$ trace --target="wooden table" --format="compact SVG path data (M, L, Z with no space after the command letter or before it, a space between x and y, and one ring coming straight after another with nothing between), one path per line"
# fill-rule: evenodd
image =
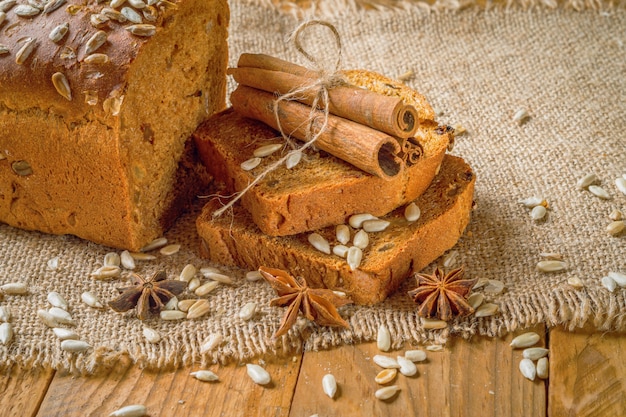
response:
M0 376L0 416L108 416L112 411L129 404L146 404L150 416L277 416L308 417L315 414L321 416L470 416L489 417L520 416L626 417L626 362L623 355L626 339L624 334L598 333L583 329L572 333L561 329L546 330L542 325L532 329L543 336L541 343L550 348L550 376L548 381L525 379L518 370L522 350L513 350L509 345L513 335L498 339L475 337L470 340L452 339L441 352L428 352L427 362L418 363L418 375L413 377L398 376L394 382L402 390L389 401L376 400L374 393L379 387L373 378L381 369L371 361L378 352L375 343L346 346L326 351L305 353L286 358L262 358L273 381L265 387L254 384L246 373L246 367L239 364L224 366L214 365L210 369L220 376L219 382L201 382L188 375L193 369L183 369L173 372L155 372L143 371L128 363L120 363L109 373L93 377L78 377L49 370L16 369ZM321 378L329 372L335 375L339 387L335 399L328 398L322 391ZM403 352L388 352L392 357Z

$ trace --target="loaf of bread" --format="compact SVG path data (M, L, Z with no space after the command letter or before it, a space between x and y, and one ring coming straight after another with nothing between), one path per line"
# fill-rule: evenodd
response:
M415 202L422 211L418 221L408 222L404 215L404 205L381 218L391 222L385 231L369 234L369 244L363 251L363 257L359 267L352 271L345 259L334 254L326 254L313 247L309 241L309 233L280 237L267 236L254 223L251 215L240 204L235 205L232 213L215 219L211 214L220 204L215 200L207 203L197 221L197 229L202 241L201 254L213 261L228 265L235 265L253 270L261 266L287 270L293 275L302 276L313 287L324 287L345 292L356 304L372 304L380 302L397 289L401 282L414 271L419 271L456 244L468 224L473 203L473 193L475 177L471 169L461 158L446 155L439 172L429 187ZM338 244L335 227L331 226L317 231L333 247ZM356 231L351 228L351 238ZM346 222L348 218L343 218L340 223Z
M20 1L0 1L0 152L0 221L17 227L58 234L73 234L105 245L136 250L163 233L202 184L209 179L188 139L200 122L225 106L228 10L226 0L149 0L90 2L76 0Z
M369 174L322 151L314 153L307 152L305 160L291 170L282 167L268 174L266 178L242 196L242 204L251 214L252 220L264 234L272 236L283 236L296 234L340 223L351 214L367 212L377 216L384 215L419 196L428 187L440 165L449 143L448 135L437 129L437 124L431 121L423 121L416 137L424 152L419 161L388 181ZM226 185L225 195L229 195L246 187L263 169L281 156L280 151L263 159L263 163L253 170L246 171L241 168L241 163L253 157L254 150L264 145L284 143L277 132L260 122L245 118L229 109L204 122L193 135L201 157L211 175Z

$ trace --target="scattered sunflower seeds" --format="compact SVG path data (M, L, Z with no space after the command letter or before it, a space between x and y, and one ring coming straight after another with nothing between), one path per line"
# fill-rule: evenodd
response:
M495 304L491 303L484 303L477 308L474 314L475 317L485 317L492 316L498 313L499 309L499 306Z
M160 318L163 320L171 320L171 321L183 319L187 317L186 313L181 311L175 310L164 310L160 312Z
M59 258L58 256L52 258L47 261L47 269L53 271L58 269L59 265Z
M93 35L88 39L85 45L85 55L89 55L93 53L104 44L107 40L107 33L101 30L99 30Z
M614 221L609 224L606 228L607 232L612 236L617 236L621 234L626 228L626 222L622 220L617 220L619 221Z
M400 366L396 360L388 356L382 355L375 355L373 358L373 362L379 366L383 368L400 368Z
M621 178L617 178L615 181L616 186L621 193L625 195L626 195L626 178L620 177Z
M285 162L285 165L287 169L291 169L298 165L301 160L302 156L302 152L298 150L295 150L290 152Z
M195 289L194 293L198 296L202 297L208 294L214 290L218 287L220 283L217 281L210 281L206 283Z
M108 417L141 417L147 415L147 409L144 405L140 405L129 405L121 408L111 413Z
M398 370L394 368L388 368L390 369L385 369L378 373L375 378L375 382L382 385L382 384L386 384L392 381L396 378Z
M343 224L336 226L336 238L342 245L346 245L350 240L350 230L348 226Z
M347 263L351 270L355 270L358 269L362 261L363 253L361 249L355 246L353 246L348 249L346 256Z
M473 293L468 297L467 301L470 306L475 310L483 303L484 299L484 294L480 293Z
M167 245L168 241L166 237L161 237L154 240L142 248L141 247L140 252L148 252L154 250L159 249Z
M519 200L519 203L523 204L526 207L531 209L535 207L540 205L545 207L547 206L547 202L544 198L540 197L530 197L525 199Z
M178 299L175 295L174 297L170 298L170 300L163 306L163 310L178 310Z
M378 327L377 338L377 346L380 351L387 352L391 347L391 337L390 333L388 329L385 325L381 325Z
M1 324L0 325L0 343L4 345L8 345L11 341L13 337L13 329L11 324L6 322Z
M363 222L364 222L368 220L377 220L378 218L368 213L360 213L362 214L357 214L353 215L350 217L348 222L350 226L356 229L358 229L362 227Z
M612 293L614 292L617 287L617 283L609 276L606 276L601 279L601 284L608 290Z
M413 362L421 362L425 360L427 356L425 351L421 350L409 350L405 352L404 357L409 360Z
M239 312L238 315L242 320L247 321L251 319L255 314L256 313L257 305L255 302L249 302L244 305Z
M201 353L205 353L213 350L219 346L223 341L223 336L220 334L211 334L205 338L201 345L200 350Z
M549 375L549 362L547 357L543 357L538 360L536 366L536 376L542 379L547 379Z
M160 249L160 253L165 256L170 256L175 254L179 252L181 245L179 244L172 244L163 247Z
M61 349L68 352L74 353L78 353L83 352L91 348L91 345L84 341L72 339L66 339L61 342Z
M608 276L616 282L616 284L625 289L626 285L626 274L621 273L617 272L610 272L609 271Z
M315 248L321 252L328 254L332 253L331 252L329 243L324 237L317 233L311 233L308 237L309 243Z
M497 295L502 293L504 290L505 286L503 282L498 280L488 280L488 283L482 288L485 293Z
M584 288L584 285L581 279L577 277L571 277L567 279L567 283L574 288L578 290Z
M144 327L142 332L144 337L149 343L153 343L154 344L159 343L161 339L161 335L155 330L149 327Z
M56 337L61 340L75 340L79 339L79 338L78 334L74 331L73 330L59 327L53 327L52 330Z
M187 299L185 300L180 300L178 303L178 308L180 311L187 312L191 307L197 300L198 299Z
M105 255L103 265L106 266L115 266L119 267L121 262L120 257L120 255L115 252L110 252Z
M211 371L207 370L201 370L199 371L191 372L190 375L199 380L205 382L214 382L219 380L219 378L216 374Z
M255 270L256 271L250 271L246 273L245 278L246 280L250 282L254 282L258 281L263 278L262 277L261 273L259 271Z
M195 277L191 279L188 284L188 290L192 292L196 292L194 291L201 286L201 282L199 278L197 277Z
M415 364L410 360L402 356L398 356L397 361L400 366L399 370L401 374L405 375L406 376L413 376L418 373L417 372L417 368Z
M0 306L0 322L9 322L11 318L11 312L8 306Z
M45 4L43 11L46 15L56 10L64 4L65 4L66 0L51 0Z
M519 366L520 371L524 377L532 381L534 381L534 380L536 376L536 369L535 365L532 360L524 358L520 361Z
M616 209L614 209L609 215L609 219L613 221L618 221L623 219L623 214L620 210Z
M521 108L517 110L513 116L513 120L519 125L521 126L530 116L526 109L522 108Z
M28 286L26 283L18 282L14 282L10 283L7 283L0 286L1 291L8 295L24 295L28 293Z
M441 345L430 345L426 347L426 350L432 352L438 352L443 350L443 346Z
M32 17L38 15L41 11L41 10L37 8L30 5L24 4L18 4L13 10L13 12L17 15L21 17Z
M104 266L99 268L95 271L90 274L92 278L100 280L114 278L120 276L121 271L120 267L116 266Z
M195 302L189 309L187 313L187 319L193 319L201 317L207 314L210 310L210 306L209 301L205 299L202 299Z
M420 208L416 205L417 204L413 202L406 206L406 207L404 211L404 215L406 220L410 222L414 222L418 220L421 216L421 212Z
M58 307L51 307L47 312L54 317L55 321L61 324L72 325L76 324L73 319L70 313L63 309Z
M511 341L510 346L514 348L525 348L530 347L536 344L540 340L540 336L534 332L527 332L517 336Z
M326 374L322 379L322 385L324 393L330 398L332 399L335 397L337 390L337 385L335 377L331 374Z
M37 315L40 319L46 326L51 328L60 327L62 323L59 323L56 318L52 314L45 310L41 309L37 311Z
M538 271L543 272L557 272L565 270L567 268L567 264L563 261L551 260L544 260L546 261L541 261L537 263L536 267Z
M140 14L130 7L123 7L120 12L127 20L133 23L138 24L134 26L139 26L139 24L141 24L143 20Z
M390 222L385 220L379 219L374 220L367 220L362 223L362 227L364 232L372 233L379 232L386 230L390 223Z
M48 302L54 307L57 307L61 309L66 310L68 309L68 304L66 300L58 293L53 291L53 292L48 293L47 298Z
M255 157L242 162L240 166L242 170L247 171L249 171L259 166L263 159L259 157Z
M131 256L136 260L134 261L148 261L155 260L157 256L149 254L148 254L141 252L130 252Z
M576 186L580 189L585 189L598 181L598 177L593 173L589 173L578 180Z
M221 273L204 271L201 268L201 271L204 277L213 281L216 281L220 283L230 285L234 284L234 283L233 279L229 276Z
M341 245L337 245L333 247L332 252L336 255L343 258L346 258L349 248L347 246Z
M539 205L537 206L536 206L531 210L530 215L531 219L536 221L541 220L546 216L547 213L547 209L543 206Z
M121 252L120 256L120 260L121 266L128 270L133 270L136 268L136 264L134 259L128 250L125 250Z
M535 361L548 355L549 351L548 349L540 347L530 347L532 348L527 348L523 350L522 354L523 358L526 358Z
M69 30L69 25L68 23L64 23L57 26L51 31L49 35L49 39L53 42L57 43L61 41Z
M191 264L187 264L183 269L179 277L179 280L187 282L190 282L191 280L195 275L197 271L197 270L194 265Z
M246 364L248 376L257 384L261 385L265 385L271 383L271 377L269 373L265 369L258 365L254 364Z
M437 319L425 318L423 317L420 319L423 329L443 329L447 327L447 322L442 320Z
M375 397L378 399L382 400L386 400L390 399L396 395L400 390L400 388L396 385L391 385L393 386L389 386L378 389L375 393Z
M601 199L607 200L611 199L611 197L607 191L603 188L599 186L593 185L589 185L588 189L592 194Z
M255 158L256 157L262 158L270 155L281 149L284 145L279 143L280 144L271 144L262 146L254 150L253 154Z
M361 249L365 249L369 244L369 237L367 233L364 229L357 231L353 238L353 245L358 248Z

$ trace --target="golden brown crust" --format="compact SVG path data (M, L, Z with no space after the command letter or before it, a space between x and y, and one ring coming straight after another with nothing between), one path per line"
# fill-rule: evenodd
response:
M271 237L264 234L255 226L249 213L238 204L233 212L215 220L210 214L220 205L216 201L208 202L196 224L203 243L202 255L216 262L253 269L263 266L288 270L291 274L304 277L311 286L343 291L358 304L372 304L380 302L393 292L412 271L419 271L456 244L468 223L473 200L475 177L471 169L461 158L446 156L439 173L428 189L416 201L422 212L420 220L409 224L403 217L404 207L400 207L384 218L391 221L389 228L381 233L370 233L370 244L364 251L364 257L360 267L354 271L350 270L345 260L334 255L327 255L313 248L308 242L308 233L284 237ZM334 226L317 231L333 245L337 245Z

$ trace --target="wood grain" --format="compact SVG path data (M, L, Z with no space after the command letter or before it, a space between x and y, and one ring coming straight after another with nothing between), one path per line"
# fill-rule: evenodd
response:
M24 417L35 416L47 390L49 385L55 374L54 370L34 369L24 369L19 367L15 367L11 370L0 373L0 415L13 416L20 416Z
M124 406L132 404L145 404L151 417L180 416L287 416L300 367L301 355L293 358L275 359L265 365L272 378L272 382L264 387L254 384L247 375L245 366L236 365L222 366L213 366L209 368L220 377L220 381L212 383L199 381L189 375L194 369L185 369L169 372L155 372L143 371L127 363L120 363L109 373L100 377L78 378L68 375L55 377L42 404L38 416L107 416L112 412Z
M290 415L294 417L309 416L313 414L326 415L396 416L403 415L436 416L514 416L543 417L546 413L546 390L544 381L537 380L533 382L525 379L518 370L521 351L512 349L509 345L513 335L500 339L476 337L470 341L460 340L453 341L440 352L429 352L427 361L418 364L418 375L413 377L398 376L394 383L402 389L397 396L388 401L377 400L373 394L380 386L373 381L375 376L381 369L370 359L377 354L381 354L374 343L349 346L329 351L305 353ZM322 392L321 377L330 372L336 377L339 387L336 397L333 401ZM533 329L542 335L545 329L541 326ZM385 353L394 357L404 351Z
M550 388L548 402L549 417L617 417L626 416L626 363L623 356L626 351L626 333L599 333L583 329L573 333L559 328L550 331Z

